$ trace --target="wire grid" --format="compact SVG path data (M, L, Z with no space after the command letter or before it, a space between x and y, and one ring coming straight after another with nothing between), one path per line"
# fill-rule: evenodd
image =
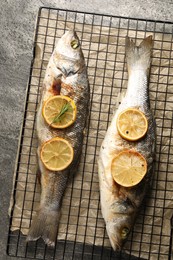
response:
M144 259L171 259L172 245L170 219L172 215L173 206L170 201L173 196L173 180L172 175L173 159L173 91L172 87L173 75L173 60L172 43L173 23L145 20L79 12L46 8L40 8L38 18L35 37L33 59L31 67L25 106L24 118L16 166L14 183L13 200L7 246L7 255L35 259ZM127 85L127 74L125 62L125 35L133 37L137 43L152 33L154 40L154 45L149 85L151 106L156 119L157 131L156 154L155 170L151 192L147 196L130 237L127 242L123 251L116 253L111 249L100 210L97 164L97 158L100 146L112 117L112 113L115 109L116 100L119 92L125 90ZM25 240L32 218L39 203L40 191L36 175L36 156L37 140L35 130L36 111L46 67L54 47L56 39L60 38L68 28L74 28L81 40L82 47L88 69L88 74L91 91L91 105L88 125L83 145L83 151L78 171L70 181L63 199L62 212L58 235L58 241L55 249L48 248L41 240L27 244ZM19 198L21 209L17 212L16 202Z

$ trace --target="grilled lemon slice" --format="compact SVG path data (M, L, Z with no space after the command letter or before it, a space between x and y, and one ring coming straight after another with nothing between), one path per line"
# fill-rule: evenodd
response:
M146 133L148 128L148 122L145 115L139 110L138 109L130 108L123 111L118 115L117 122L117 128L120 135L125 139L129 141L136 141L140 139L145 136Z
M58 171L63 170L68 167L71 163L73 159L74 153L73 148L69 142L62 138L56 137L54 138L53 138L43 144L41 150L41 159L45 167L50 170L54 171Z
M111 168L111 172L115 182L122 186L127 187L131 187L138 184L144 177L147 171L147 163L144 157L139 153L135 151L129 150L121 152L113 158Z
M44 118L47 123L48 124L54 128L58 128L61 129L69 127L72 123L73 124L76 119L77 109L75 104L73 100L66 96L57 95L57 96L50 97L49 99L45 101L44 106L43 104L42 114Z

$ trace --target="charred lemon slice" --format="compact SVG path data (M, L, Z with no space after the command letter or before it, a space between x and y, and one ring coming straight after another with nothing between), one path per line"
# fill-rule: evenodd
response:
M69 166L73 160L74 152L72 147L68 141L62 138L56 137L57 138L53 138L43 144L41 150L41 159L45 167L50 170L54 171L58 171L63 170Z
M45 101L44 106L43 104L42 114L44 118L47 123L48 124L54 128L58 128L61 129L69 127L72 123L73 124L76 118L77 111L76 106L73 100L66 96L57 95L59 96L54 96Z
M131 187L138 184L143 178L145 175L147 171L147 163L144 157L139 153L135 151L129 150L121 152L113 158L111 168L111 172L115 182L122 186L127 187Z
M117 119L117 128L120 135L125 139L129 141L136 141L140 139L145 136L146 133L148 128L148 122L145 115L139 110L138 109L130 108L125 110L120 113Z

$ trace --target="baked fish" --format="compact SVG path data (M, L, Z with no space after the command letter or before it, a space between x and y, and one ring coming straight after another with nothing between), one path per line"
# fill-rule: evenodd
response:
M79 39L74 31L70 30L65 33L59 40L49 61L46 71L41 95L41 99L37 114L37 121L36 125L38 140L38 148L37 153L39 169L41 176L41 194L40 205L36 216L33 220L27 237L27 241L37 240L41 237L48 246L55 246L57 235L58 225L60 217L61 204L64 192L66 188L69 177L73 172L75 173L81 152L84 133L88 111L90 94L86 68L83 54L80 45ZM70 126L64 129L55 129L45 122L42 111L44 103L51 97L58 95L67 96L73 100L77 108L77 113L75 122ZM41 148L43 144L55 137L59 137L68 141L73 148L74 152L73 161L66 169L59 171L52 171L46 168L41 159Z
M114 250L120 250L127 239L129 234L133 227L139 209L142 203L151 181L154 155L155 149L155 123L150 109L148 89L148 71L150 66L152 43L152 37L150 36L142 41L139 46L136 46L132 40L128 36L126 39L126 56L128 71L128 84L126 94L122 99L118 108L114 115L101 146L98 161L98 166L101 206L102 214L106 224L106 229L112 246ZM140 153L145 159L147 163L147 171L143 179L138 184L131 187L125 187L116 183L111 173L112 161L117 155L127 150L130 151L135 151L135 153ZM144 114L148 122L148 126L147 131L144 137L137 141L128 141L121 136L117 128L117 119L121 112L129 108L136 109Z

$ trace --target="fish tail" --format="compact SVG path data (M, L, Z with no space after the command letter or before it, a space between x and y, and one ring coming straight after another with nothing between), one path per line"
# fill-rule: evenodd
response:
M26 240L27 242L31 241L35 241L39 239L41 237L48 246L54 247L57 237L58 226L60 215L60 211L51 210L47 209L40 209L37 214L32 223Z
M153 44L152 36L149 36L143 40L140 44L139 46L136 46L132 39L131 39L128 37L126 37L126 45L125 43L126 49L126 58L127 62L128 72L130 74L132 70L137 69L141 69L145 71L147 71L148 68L149 70L151 59L151 51Z

